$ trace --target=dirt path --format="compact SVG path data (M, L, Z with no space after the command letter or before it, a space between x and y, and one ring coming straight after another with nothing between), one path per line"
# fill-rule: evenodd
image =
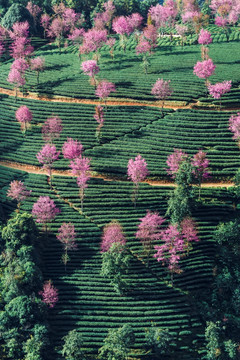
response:
M13 169L24 171L28 173L46 175L48 174L46 170L44 170L39 167L15 162L5 161L0 161L0 165L6 167ZM204 183L200 186L203 188L209 188L216 187L227 188L235 185L234 184L233 182L210 182L208 183ZM158 181L147 179L147 180L143 182L148 184L152 186L170 187L174 187L176 186L172 181L168 181L164 180ZM94 173L90 174L92 178L97 178L102 179L105 181L124 181L124 180L118 177L111 177L99 174ZM71 174L71 170L53 170L52 173L53 176L62 176L75 177Z
M20 98L28 99L45 101L50 102L75 103L91 105L99 105L99 100L94 100L73 98L55 95L47 97L49 96L29 92L28 95L24 95L23 93L19 91L17 96ZM153 107L162 108L162 102L156 101L143 102L139 101L134 101L131 99L111 99L105 103L109 106L134 106L149 107ZM218 107L212 104L208 105L201 106L198 102L194 102L187 104L176 104L176 102L166 101L165 104L165 108L170 109L176 110L181 109L192 109L194 108L202 110L205 109L218 111ZM15 91L7 89L0 88L0 94L3 94L11 96L15 96ZM225 108L220 111L236 111L240 110L240 108Z

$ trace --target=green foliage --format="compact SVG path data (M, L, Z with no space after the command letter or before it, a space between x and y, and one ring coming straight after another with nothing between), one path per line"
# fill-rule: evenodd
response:
M33 25L33 19L31 15L24 5L22 5L19 3L14 2L10 7L4 16L1 23L3 27L8 28L6 29L11 29L13 24L16 22L21 22L28 21L28 22L30 26L30 30L32 33Z
M84 352L82 349L83 345L83 338L81 334L76 331L75 329L71 331L64 337L63 336L64 344L62 350L62 356L67 360L83 360L85 359Z
M215 239L220 246L225 245L223 246L227 246L228 250L232 251L234 255L239 255L240 251L239 246L240 240L240 230L239 226L238 221L234 220L236 221L231 221L227 223L221 223L218 227L214 234L215 238Z
M213 360L217 358L221 353L220 346L220 326L219 322L216 323L212 322L208 322L205 331L205 337L207 342L206 346L207 352L207 359L209 360Z
M171 350L170 346L173 339L168 329L158 328L154 326L153 326L149 329L147 329L145 333L146 345L151 348L153 352L159 355L167 354L171 354Z
M224 326L220 326L220 322L213 323L215 322L207 322L207 326L205 330L205 337L207 342L206 346L207 350L206 359L209 360L216 360L214 359L225 360L236 359L237 357L237 350L238 344L230 339L225 341L224 340Z
M122 245L118 243L114 243L108 251L102 253L102 262L101 275L110 279L111 286L113 284L114 289L118 294L122 294L122 293L127 287L127 283L125 279L123 279L123 275L127 273L129 265L130 258L131 256L127 253L126 249Z
M117 329L112 329L108 331L108 336L104 340L104 344L99 350L99 358L103 360L125 360L128 355L130 346L135 343L135 336L132 327L128 324L124 324L121 328Z
M17 213L14 218L10 219L7 224L7 226L3 228L2 235L3 240L5 240L6 244L6 248L13 251L17 251L22 245L31 245L35 242L38 232L37 228L32 218L31 214L25 213Z
M166 214L170 216L172 223L180 223L183 219L183 218L187 216L191 216L191 212L192 210L194 193L193 192L192 185L193 181L192 166L189 161L184 161L179 167L179 169L176 175L175 182L177 186L171 194L168 203L168 208Z
M33 329L33 333L30 337L25 343L23 347L23 350L26 356L25 356L24 360L42 360L43 358L44 351L46 350L46 346L49 344L48 335L47 337L48 331L48 330L46 326L41 324L36 324Z

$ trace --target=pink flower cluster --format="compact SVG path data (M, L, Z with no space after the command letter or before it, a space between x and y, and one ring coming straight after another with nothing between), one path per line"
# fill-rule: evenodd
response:
M234 24L238 21L240 13L240 5L239 0L211 0L210 8L211 8L213 12L217 15L215 19L215 24L221 27L225 27L228 24Z
M31 59L31 70L39 72L44 70L45 66L45 59L42 57L38 57Z
M162 79L158 79L154 85L151 91L152 95L154 95L157 99L162 100L164 100L171 96L173 92L173 90L170 86L170 80L166 81L165 81Z
M141 40L137 46L136 49L136 53L139 54L145 53L149 52L150 53L152 45L151 47L151 44L146 40Z
M190 218L185 218L181 223L179 228L177 224L170 224L167 229L163 230L160 234L160 240L164 242L164 244L154 246L154 249L158 251L153 256L158 260L156 261L161 261L163 265L167 264L170 271L178 273L181 272L179 265L179 261L183 253L190 248L192 242L198 242L199 240L197 233L196 226L195 222Z
M202 45L207 45L211 43L212 43L212 39L211 34L209 31L202 28L200 31L198 39L198 43Z
M42 127L42 135L45 142L48 142L52 143L55 139L59 138L63 128L62 125L62 121L58 116L54 116L56 117L49 118L45 121Z
M40 196L36 203L35 202L33 206L32 213L33 217L35 217L37 223L46 224L52 222L55 218L58 213L60 213L60 209L57 208L53 200L48 196Z
M112 28L114 32L120 35L126 35L124 34L130 35L130 33L134 30L131 24L131 22L128 18L124 16L121 16L114 19L112 24Z
M106 80L102 80L101 83L100 81L95 92L96 96L97 96L101 99L105 99L109 96L111 92L116 92L116 88L114 84L113 83Z
M140 154L136 156L135 160L131 159L129 160L128 165L128 172L127 170L128 178L130 179L134 182L133 183L137 184L145 180L147 176L149 173L147 168L147 164L145 160L145 159L142 158Z
M136 238L137 238L141 241L144 246L145 247L149 247L152 242L159 239L161 235L161 231L160 228L165 219L162 217L156 212L150 212L148 209L146 217L140 218L141 222L138 226L138 230L136 233Z
M217 83L213 85L208 85L208 89L211 96L216 99L220 99L222 96L223 95L231 90L232 83L231 79L230 81L224 81L221 83Z
M178 224L172 225L170 224L168 228L162 231L161 236L161 240L165 243L162 245L154 245L154 249L158 251L152 256L159 262L161 261L163 265L167 264L170 271L178 273L180 270L179 266L180 254L186 250L186 246L183 237L178 229Z
M126 243L126 239L123 233L123 231L122 227L118 221L114 220L108 224L104 226L101 244L100 246L101 248L101 253L106 252L110 249L112 245L116 243L120 244L124 246Z
M194 69L193 73L200 78L206 79L214 74L214 73L216 66L213 62L212 59L209 59L201 62L197 62L195 66L194 65Z
M67 138L67 143L66 141L63 145L62 152L65 159L69 159L72 160L77 158L81 155L83 150L83 146L78 140L74 140L71 138Z
M50 280L48 281L46 281L43 286L43 291L40 291L39 294L40 295L42 296L42 300L49 308L53 308L56 304L58 301L58 291L52 284Z
M201 15L202 14L198 11L187 11L182 14L182 19L183 23L189 23L194 22L194 20L199 18Z
M107 39L107 29L99 30L93 28L84 33L83 38L83 43L80 47L79 49L80 53L87 53L97 51L102 45L106 43Z
M209 161L207 158L207 153L206 153L201 150L199 152L194 155L191 161L191 163L194 168L193 173L195 176L195 177L200 179L200 180L209 178L210 177L209 166Z
M176 24L175 27L176 30L179 35L183 37L187 32L188 30L188 26L180 24Z
M71 223L66 223L64 222L58 230L57 239L63 244L64 248L65 251L70 250L75 250L77 247L77 245L75 241L76 237L75 228L73 224Z
M90 178L90 163L91 159L84 157L81 155L77 158L76 158L70 162L70 167L72 170L72 174L76 176L77 176L77 184L80 189L81 195L81 201L83 201L84 195L84 191L88 186L87 182Z
M19 203L23 201L30 196L30 195L32 191L30 190L29 192L26 188L25 185L22 181L16 180L15 180L10 183L10 188L8 189L7 196L14 200L15 200Z
M32 113L27 106L23 105L24 106L19 107L16 112L15 114L17 121L21 122L19 123L24 123L26 126L26 124L31 122L32 120Z
M89 76L92 77L98 73L100 69L95 60L88 60L83 62L82 61L81 67L82 71Z
M83 28L79 29L77 28L72 31L72 32L68 37L68 39L72 41L74 45L80 45L83 40L83 37L85 33L85 30Z
M40 151L36 156L39 162L39 163L43 164L43 168L47 170L49 174L50 177L51 175L52 164L59 158L60 151L56 151L56 149L55 145L45 144L43 147Z
M163 28L167 26L173 26L173 24L178 13L177 6L176 2L172 1L173 0L169 0L164 3L164 5L157 4L156 6L151 6L148 13L151 17L152 20L157 28Z
M209 161L206 156L207 154L201 150L199 152L195 154L191 160L191 163L193 167L193 173L196 178L200 180L207 178L211 175L210 174L208 167L209 167ZM180 149L174 149L173 153L169 155L166 162L169 168L167 170L166 168L168 175L170 175L173 179L175 178L180 166L183 161L189 161L189 157L187 153L184 152Z
M237 113L237 115L232 115L229 120L229 129L234 135L233 134L233 139L238 140L239 142L240 138L240 113Z
M168 175L171 175L172 178L175 178L178 171L179 167L183 161L185 161L188 157L188 155L180 149L174 149L174 152L168 156L167 160L166 162L169 168L167 171Z

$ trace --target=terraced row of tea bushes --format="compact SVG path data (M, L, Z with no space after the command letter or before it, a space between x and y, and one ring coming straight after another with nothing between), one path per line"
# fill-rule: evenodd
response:
M100 62L101 71L98 78L106 78L116 84L117 92L110 95L119 98L130 98L138 100L155 100L151 93L151 89L157 78L161 77L166 80L170 79L174 92L170 100L176 101L187 102L205 95L205 87L204 82L196 77L193 73L193 67L200 58L200 46L186 47L169 47L165 46L157 50L151 58L151 64L147 75L140 71L141 57L130 51L123 52L117 51L113 61L108 53L103 52ZM80 70L80 63L73 47L63 50L60 54L54 45L48 45L35 53L42 55L46 58L47 68L43 75L40 75L40 85L36 88L36 75L33 73L27 73L28 84L27 88L31 91L36 91L40 93L91 99L95 98L94 88L90 84L87 76L82 74ZM233 80L234 87L238 86L240 79L238 64L239 58L238 43L229 43L211 44L210 49L210 56L217 66L216 73L211 79L212 83L225 80ZM10 64L3 64L0 79L0 86L7 88L13 88L6 81Z
M180 148L192 155L201 149L207 152L213 176L233 176L240 165L239 156L239 150L234 140L232 140L232 135L228 128L228 120L232 112L209 111L197 110L179 110L164 117L143 128L136 134L129 134L111 142L86 151L86 155L91 157L94 168L99 172L104 172L120 174L126 174L128 159L134 157L139 153L146 159L151 176L166 176L166 160L168 155L173 152L173 148Z
M57 115L62 119L63 125L63 130L60 139L55 142L59 151L64 143L69 136L82 142L84 149L90 149L97 145L95 134L97 123L93 116L95 112L95 106L91 105L72 104L64 103L56 103L19 99L15 103L12 97L3 96L0 102L0 137L1 143L0 148L2 160L16 161L35 165L39 165L36 155L40 150L43 145L40 125L50 116ZM122 107L116 106L109 106L106 113L104 126L102 130L102 142L109 142L126 134L131 133L137 133L141 127L151 123L157 120L162 116L159 108L149 107L126 106ZM25 137L20 130L20 125L15 118L15 111L22 105L27 105L33 114L32 128L26 132ZM68 169L68 161L62 159L56 163L56 168ZM173 111L165 109L164 114Z

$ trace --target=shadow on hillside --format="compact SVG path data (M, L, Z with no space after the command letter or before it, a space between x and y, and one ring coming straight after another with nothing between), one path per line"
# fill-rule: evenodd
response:
M45 69L45 71L52 70L60 70L64 68L66 68L72 65L68 64L55 64L53 65L48 65Z

